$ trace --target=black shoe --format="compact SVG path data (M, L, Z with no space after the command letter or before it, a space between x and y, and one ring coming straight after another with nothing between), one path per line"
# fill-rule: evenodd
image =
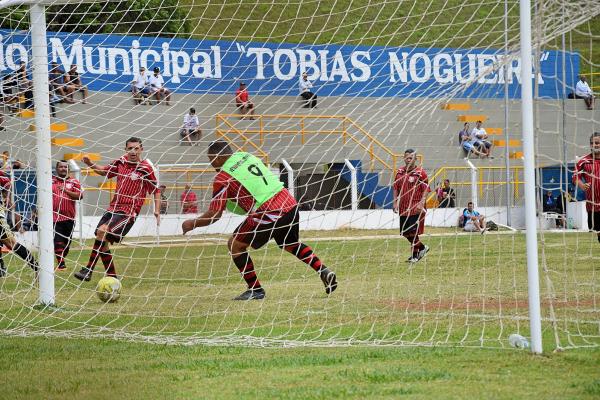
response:
M89 281L91 280L92 272L94 272L90 269L84 267L79 271L74 274L74 277L79 280L84 281Z
M3 264L1 267L0 265L0 277L5 277L7 272L6 268Z
M262 288L259 288L255 289L249 289L233 299L234 300L257 300L264 299L264 298L266 294L264 289Z
M335 272L331 271L327 268L323 268L320 272L320 277L325 287L326 294L329 294L336 290L337 286L337 281Z
M418 261L425 257L425 255L429 252L430 248L426 245L424 245L423 249L418 252L417 254L416 261Z

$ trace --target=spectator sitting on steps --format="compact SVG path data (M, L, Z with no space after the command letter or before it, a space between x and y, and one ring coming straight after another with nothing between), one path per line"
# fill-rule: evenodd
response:
M484 128L482 128L482 121L480 120L476 122L476 126L471 133L475 142L475 146L484 154L484 156L489 158L491 153L492 143L488 139L488 135Z
M153 70L153 74L148 79L148 83L150 87L150 90L153 94L156 100L160 102L163 97L167 106L170 106L171 92L165 86L164 79L160 73L160 68L156 66Z
M189 113L184 116L183 126L180 132L182 139L184 139L188 142L190 146L194 145L191 139L193 135L196 142L195 144L198 145L198 142L201 137L202 133L201 129L199 127L199 120L194 108L190 108Z
M466 122L463 127L463 128L459 133L459 140L460 146L467 152L467 158L471 153L479 157L485 157L485 154L480 151L475 145L475 141L471 133L470 125Z
M462 216L464 219L464 231L469 232L473 232L477 231L482 233L481 234L485 233L485 217L478 212L474 210L474 206L473 202L468 202L467 208L463 210Z
M235 99L237 108L242 116L240 119L244 119L246 114L251 114L249 119L253 120L254 111L254 105L249 99L249 95L245 83L241 82L240 83L239 87L236 91L236 95Z
M308 74L305 72L303 72L299 83L300 96L301 96L305 103L304 108L312 108L316 107L317 103L317 95L312 92L313 85L308 79Z
M595 97L592 90L586 81L586 77L584 75L580 75L580 79L577 83L575 89L575 98L580 99L584 99L586 105L588 110L593 110L594 102Z
M72 64L69 71L64 75L65 77L64 82L66 86L68 96L71 102L74 102L74 93L80 91L82 94L82 104L86 104L86 100L88 93L87 87L83 85L82 80L77 70L77 64Z

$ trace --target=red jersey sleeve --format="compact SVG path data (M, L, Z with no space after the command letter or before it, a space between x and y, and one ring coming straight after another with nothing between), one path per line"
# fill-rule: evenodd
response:
M228 197L227 190L228 192L229 179L230 179L229 175L223 172L219 172L215 177L213 184L213 189L212 198L209 207L209 211L222 211L226 208L226 204Z
M81 195L83 191L81 185L81 183L76 179L71 179L70 181L72 184L72 190L80 195Z
M586 161L586 158L582 158L577 162L575 167L575 171L572 177L572 182L575 184L577 180L585 180L586 178L586 173L583 167Z
M428 178L426 171L423 169L421 169L419 179L421 184L426 192L429 192L430 190Z

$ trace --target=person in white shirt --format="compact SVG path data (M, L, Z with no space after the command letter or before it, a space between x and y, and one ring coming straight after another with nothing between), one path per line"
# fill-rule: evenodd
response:
M184 116L184 121L183 126L180 132L182 139L187 140L191 147L194 144L191 139L193 135L195 137L196 145L198 145L198 141L200 140L202 133L201 129L199 127L199 121L198 117L195 113L195 109L190 107L189 113Z
M579 99L584 99L586 105L589 110L593 110L594 101L595 97L590 87L586 81L585 76L581 75L579 80L576 85L575 90L575 97Z
M153 70L154 74L149 77L148 82L150 89L158 102L164 97L167 106L170 105L170 101L171 93L164 85L164 80L160 72L160 68L156 67Z
M305 102L304 108L312 108L316 107L317 103L317 96L311 91L313 87L312 83L308 79L308 74L305 72L303 72L299 82L300 95Z
M484 157L490 157L491 150L492 144L488 139L488 135L484 128L482 128L482 121L477 121L476 126L471 132L471 137L473 138L475 146L486 156Z
M134 81L133 79L132 84L132 93L136 104L140 104L143 102L143 98L150 95L150 89L148 85L148 81L149 79L145 67L141 66L139 70L139 73L135 75Z

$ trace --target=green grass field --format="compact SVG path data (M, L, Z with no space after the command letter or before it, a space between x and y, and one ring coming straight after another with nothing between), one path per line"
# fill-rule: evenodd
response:
M122 298L115 304L102 304L92 291L101 274L83 285L65 273L57 277L57 309L34 309L36 294L31 285L31 274L16 258L10 258L9 276L3 280L0 293L0 328L4 334L0 350L6 398L200 398L251 398L263 393L269 398L449 398L477 397L516 398L539 392L543 398L593 398L600 395L600 309L597 304L600 246L592 234L544 234L540 262L547 271L541 274L544 356L536 357L508 346L507 335L516 332L528 335L524 234L454 235L451 230L431 229L425 240L433 250L423 261L411 267L403 261L408 257L407 244L392 231L368 231L304 232L305 240L339 276L340 288L328 298L320 281L310 269L272 244L252 253L261 280L268 293L266 300L240 303L230 300L244 289L239 273L230 263L222 237L214 236L168 247L146 248L123 246L115 249L118 271L124 275ZM89 249L73 250L68 259L71 268L87 259ZM18 378L35 369L37 384ZM568 348L564 352L552 354L557 347Z

